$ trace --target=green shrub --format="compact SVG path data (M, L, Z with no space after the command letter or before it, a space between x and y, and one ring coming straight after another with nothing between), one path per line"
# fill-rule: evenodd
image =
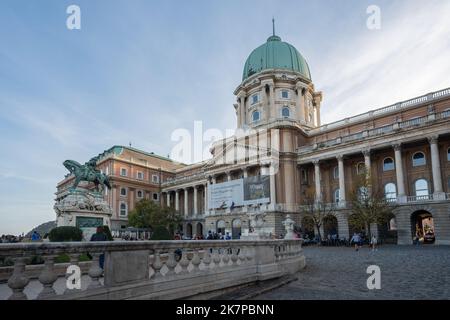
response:
M169 232L166 227L162 226L157 226L153 231L151 238L151 240L172 240L172 238Z
M49 238L51 242L63 242L82 241L83 235L81 229L77 228L78 227L66 226L60 226L62 227L57 227L51 230L49 234Z

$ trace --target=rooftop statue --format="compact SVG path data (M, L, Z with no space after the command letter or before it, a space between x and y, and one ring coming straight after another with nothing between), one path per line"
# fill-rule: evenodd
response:
M111 189L111 187L108 176L100 172L96 167L97 157L94 157L83 165L73 160L68 160L64 161L63 165L70 171L70 173L75 175L75 181L71 189L75 190L81 181L93 182L95 185L97 191L102 191L106 185L107 189ZM99 186L101 185L101 190L100 190Z

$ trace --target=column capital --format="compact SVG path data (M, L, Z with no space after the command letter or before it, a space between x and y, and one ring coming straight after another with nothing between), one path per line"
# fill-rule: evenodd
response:
M320 162L320 160L318 159L316 159L311 162L316 166L318 166Z
M401 151L401 143L396 143L392 144L393 149L396 151Z
M430 144L434 144L438 143L438 139L439 137L438 135L435 135L427 137L428 140Z
M362 151L363 155L366 157L370 156L371 154L371 149L365 149L363 150Z
M342 154L340 154L336 156L336 159L339 161L343 161L344 157L344 155Z

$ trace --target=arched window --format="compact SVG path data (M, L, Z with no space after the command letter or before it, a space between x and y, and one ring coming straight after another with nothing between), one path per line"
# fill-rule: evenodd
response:
M357 173L358 175L365 174L366 171L365 164L364 162L359 162L356 167L357 171Z
M142 190L138 190L137 193L137 198L143 198L143 194Z
M413 155L412 160L413 158L413 165L414 167L418 166L422 166L426 164L425 154L422 152L417 152Z
M334 167L333 171L333 175L334 179L338 179L339 177L339 171L338 167Z
M427 197L429 194L428 184L427 180L423 179L420 179L415 182L415 192L417 197Z
M283 107L282 110L282 117L287 118L291 117L290 116L290 111L288 107Z
M127 216L128 211L127 206L127 204L122 202L120 205L120 216Z
M334 193L334 201L335 203L339 203L340 199L340 190L339 188L335 190Z
M390 171L395 169L395 167L394 160L392 158L388 157L383 160L383 171Z
M120 195L122 196L126 196L127 194L127 189L125 188L121 188L120 191Z
M384 191L386 200L390 201L391 200L395 200L397 197L396 185L393 183L387 183L384 188Z
M260 112L258 111L254 111L252 114L252 120L253 122L261 120L260 119Z

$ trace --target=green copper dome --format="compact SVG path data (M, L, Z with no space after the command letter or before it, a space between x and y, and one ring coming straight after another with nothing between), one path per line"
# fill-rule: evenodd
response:
M273 35L267 39L267 42L254 50L247 59L244 68L242 81L253 75L267 69L282 69L301 73L307 79L311 80L311 77L309 67L306 61L296 48L288 43L281 41L280 37Z

